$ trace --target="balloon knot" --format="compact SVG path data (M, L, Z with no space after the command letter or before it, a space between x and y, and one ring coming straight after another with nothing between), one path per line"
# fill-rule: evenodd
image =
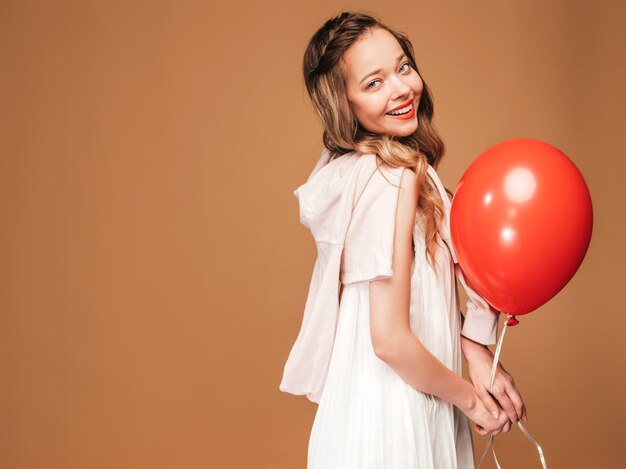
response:
M509 316L508 320L507 321L507 326L510 327L517 325L520 322L514 317L516 316Z

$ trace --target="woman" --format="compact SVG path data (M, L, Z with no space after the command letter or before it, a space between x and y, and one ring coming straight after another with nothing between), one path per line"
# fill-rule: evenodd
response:
M304 55L304 79L310 98L323 125L325 150L306 183L294 191L300 202L300 221L310 228L319 249L301 329L287 362L280 390L305 395L319 404L309 440L308 469L347 469L474 468L470 419L480 436L510 431L511 423L526 417L525 405L509 374L499 365L492 392L497 402L487 391L493 357L486 345L495 343L498 313L467 286L456 260L449 235L449 198L435 171L444 153L444 145L432 126L433 106L431 95L417 68L410 40L369 15L345 12L327 21L312 37ZM464 324L458 305L455 274L464 286L470 298ZM461 349L466 358L471 383L461 378Z

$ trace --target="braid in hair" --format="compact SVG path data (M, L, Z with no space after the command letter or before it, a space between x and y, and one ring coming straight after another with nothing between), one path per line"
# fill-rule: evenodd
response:
M352 15L348 12L343 12L337 16L326 21L324 25L315 33L310 42L312 46L307 55L305 55L303 65L305 77L312 79L320 75L327 73L335 64L335 59L326 53L344 24ZM304 81L308 83L309 79Z

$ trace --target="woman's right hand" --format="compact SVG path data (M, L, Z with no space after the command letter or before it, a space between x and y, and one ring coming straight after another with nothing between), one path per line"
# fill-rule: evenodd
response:
M482 436L490 435L490 434L494 436L502 432L508 432L511 427L511 422L507 414L501 408L497 417L487 409L477 394L474 394L472 401L466 410L461 409L472 422L474 430Z

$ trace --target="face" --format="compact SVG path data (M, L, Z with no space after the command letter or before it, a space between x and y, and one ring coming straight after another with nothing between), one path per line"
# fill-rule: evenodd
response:
M423 87L423 83L418 73L410 66L408 58L394 36L386 30L377 28L365 34L344 53L342 67L345 81L348 100L355 115L360 124L370 131L391 136L406 136L412 134L418 127L417 110ZM394 109L394 115L390 114Z

